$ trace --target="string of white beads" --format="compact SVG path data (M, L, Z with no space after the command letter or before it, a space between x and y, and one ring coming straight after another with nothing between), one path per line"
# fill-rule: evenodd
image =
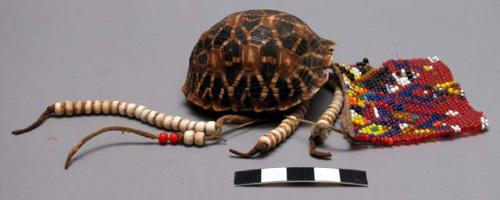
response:
M331 103L326 110L321 116L317 122L316 121L317 126L322 127L331 127L336 121L341 110L343 106L344 98L341 89L337 87L333 95L333 99Z
M54 114L57 116L69 116L87 114L87 115L94 114L113 114L130 117L160 128L168 130L184 132L188 130L192 130L195 132L201 132L197 138L204 138L206 134L208 136L216 133L216 125L215 121L204 122L200 121L194 121L178 116L173 116L147 108L146 106L130 103L117 101L103 100L105 101L97 100L92 101L88 100L86 101L70 101L58 102L54 104ZM205 143L199 139L197 144L202 145Z
M265 144L260 147L262 151L267 151L273 148L282 142L292 134L296 129L300 123L299 119L303 118L306 113L307 113L309 105L308 103L303 103L295 110L285 119L275 128L270 131L265 135L261 136L258 140L258 144Z

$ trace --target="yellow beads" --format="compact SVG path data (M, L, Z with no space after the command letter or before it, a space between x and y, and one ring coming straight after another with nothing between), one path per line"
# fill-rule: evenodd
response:
M432 130L430 129L418 129L414 130L414 133L419 134L428 134L432 132Z
M430 65L424 65L423 68L425 71L429 71L433 69L434 68Z
M453 87L457 85L456 81L450 81L448 82L440 83L436 84L436 88L440 90L445 90L448 94L452 95L456 95L457 96L462 95L462 91L458 89L454 88Z
M362 116L357 113L353 110L351 110L351 117L352 121L354 124L363 126L371 122L369 122L369 121Z
M436 87L439 89L446 89L451 88L451 87L456 85L456 81L452 80L454 81L452 81L441 83L436 84Z
M388 127L381 125L373 124L371 124L359 130L360 133L368 134L377 136L383 134L389 130L390 130L390 127Z

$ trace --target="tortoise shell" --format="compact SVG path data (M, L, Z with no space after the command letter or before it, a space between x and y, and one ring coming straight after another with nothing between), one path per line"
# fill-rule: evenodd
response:
M249 10L231 14L214 25L207 31L202 34L195 46L190 57L189 68L186 81L182 89L188 101L206 110L219 111L233 111L270 112L283 111L308 100L312 98L328 79L329 66L334 62L332 53L335 47L335 43L320 37L312 31L310 27L298 18L285 12L270 10Z

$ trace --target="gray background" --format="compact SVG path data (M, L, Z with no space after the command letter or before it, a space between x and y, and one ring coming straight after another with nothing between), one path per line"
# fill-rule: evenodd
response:
M498 130L496 124L500 116L497 93L499 70L498 63L500 42L498 21L500 1L357 1L319 1L315 2L275 1L142 1L124 0L48 1L0 0L0 199L173 199L235 199L277 198L300 199L310 198L327 199L499 199L500 152ZM336 154L331 161L316 160L308 155L307 146L309 127L303 126L289 140L267 156L250 160L233 158L227 150L231 148L245 150L253 146L257 138L271 128L274 124L266 124L234 132L226 136L228 143L201 148L177 146L159 146L146 139L130 135L109 134L98 138L84 147L69 170L65 171L63 165L66 154L72 145L89 132L108 125L125 125L154 132L158 130L136 121L117 117L80 117L48 120L44 125L32 132L21 136L12 136L10 131L32 122L48 104L62 100L85 99L113 99L140 103L158 110L199 120L210 120L209 116L202 115L188 106L180 90L186 74L189 54L198 36L210 26L229 13L250 8L269 8L287 11L303 19L320 35L336 41L338 46L335 52L337 62L354 63L366 55L376 67L385 59L421 57L437 55L449 65L458 81L462 83L470 102L475 108L486 112L492 126L489 133L448 141L390 148L351 149L348 143L337 135L330 136L326 146ZM361 169L368 171L369 187L310 186L232 187L233 172L237 170L279 166L317 166ZM323 91L315 102L309 118L314 119L329 101L329 94Z

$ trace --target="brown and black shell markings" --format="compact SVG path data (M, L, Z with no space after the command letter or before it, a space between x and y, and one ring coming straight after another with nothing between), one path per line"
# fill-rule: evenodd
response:
M333 61L332 53L335 47L335 42L323 39L314 33L302 20L285 12L270 10L249 10L231 14L213 26L201 35L191 54L187 79L182 89L188 100L198 106L206 110L221 111L233 111L270 112L286 110L312 98L328 79L328 68Z

